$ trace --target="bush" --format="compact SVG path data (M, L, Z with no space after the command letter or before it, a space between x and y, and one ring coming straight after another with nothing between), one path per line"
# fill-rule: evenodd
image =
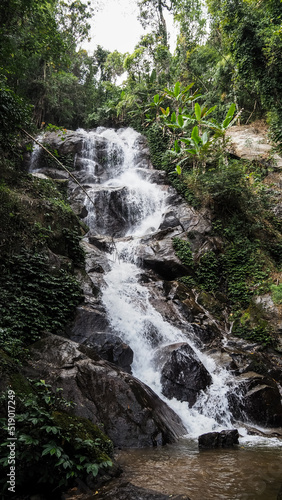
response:
M60 393L61 389L57 389L56 393L52 393L50 387L43 381L30 382L30 387L25 389L25 393L9 390L7 395L2 396L2 403L7 409L6 396L14 400L17 409L15 417L15 425L7 428L7 415L1 419L1 449L0 462L4 471L3 478L0 482L3 488L2 493L6 493L7 487L7 474L10 470L8 445L12 442L7 440L8 435L16 438L15 459L17 465L16 480L16 490L22 494L26 493L30 494L40 492L51 495L51 498L61 498L60 494L63 488L71 487L77 478L86 481L88 476L96 477L101 468L110 467L112 463L110 456L113 450L112 442L99 429L88 420L75 417L69 414L69 410L73 405L62 397Z
M10 257L1 267L0 282L0 319L1 323L0 338L2 348L10 355L15 357L21 356L23 348L40 338L44 330L55 334L62 333L66 324L73 316L77 306L82 300L82 292L76 279L69 273L62 269L51 270L47 254L42 253L32 254L27 251Z

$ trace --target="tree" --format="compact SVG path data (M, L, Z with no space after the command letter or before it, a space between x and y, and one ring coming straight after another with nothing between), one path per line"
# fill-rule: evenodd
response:
M167 1L157 0L139 0L138 4L140 11L139 19L143 27L146 28L150 23L153 28L157 36L161 38L162 44L166 47L168 47L168 36L166 23L164 15L164 9L171 10L172 8L172 2L168 3Z

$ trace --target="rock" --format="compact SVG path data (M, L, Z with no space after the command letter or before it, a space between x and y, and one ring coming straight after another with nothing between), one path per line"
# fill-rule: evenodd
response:
M98 332L103 332L108 331L109 323L104 310L103 307L98 304L97 303L95 308L88 304L77 307L76 316L71 328L70 327L69 334L70 338L76 342L84 343L93 333Z
M187 432L180 419L150 388L132 376L122 371L114 365L100 358L93 350L74 342L55 335L49 334L31 347L31 357L23 370L28 377L42 378L54 388L61 387L65 398L75 403L74 411L76 415L86 417L94 423L102 424L104 432L111 438L115 446L122 447L143 447L161 445L174 441L179 437Z
M99 239L96 237L96 244L92 245L92 244L84 240L81 244L83 249L85 253L85 270L87 274L96 273L102 273L110 271L110 266L107 255L104 254L106 253L98 248L99 243ZM108 244L109 240L104 240L106 239L102 237L103 243L100 241L101 248L105 245L108 251L109 246ZM112 246L112 239L110 243ZM104 242L107 241L107 244Z
M167 210L165 214L162 222L159 229L162 230L164 229L176 227L181 225L180 221L177 215L177 212L173 210Z
M189 273L189 268L182 263L175 253L173 246L172 236L172 229L169 228L154 234L154 237L142 238L141 243L137 248L136 254L137 262L159 274L164 279L171 280Z
M161 364L165 358L161 373L161 381L163 394L170 399L175 398L181 401L188 401L190 408L195 403L200 391L205 390L210 384L212 380L211 376L199 359L194 350L187 344L181 343L163 347L157 354Z
M233 393L229 398L234 417L250 423L266 426L271 426L278 427L282 426L282 408L280 392L276 383L270 377L266 377L252 372L247 372L238 377L238 382L241 386L241 390L239 395Z
M114 485L111 483L103 488L102 491L95 495L95 499L100 500L190 500L187 496L183 495L169 495L158 492L148 489L139 487L127 482L122 481L118 480L120 481L116 481Z
M233 126L228 129L228 135L231 139L231 146L234 153L241 158L250 160L267 161L271 163L270 158L273 156L276 168L282 168L282 158L277 154L273 154L273 146L271 145L267 136L267 130L265 126L263 127L259 124L244 125L240 126L240 125Z
M91 348L95 350L100 357L115 364L121 368L128 373L131 373L131 365L133 361L133 353L132 349L117 336L109 333L98 333L93 334L84 341L83 344L84 345Z
M153 348L156 348L163 341L163 337L161 333L154 324L150 321L146 319L144 322L144 335L150 343Z
M239 433L237 429L232 430L224 430L220 432L212 432L201 435L198 439L199 448L202 449L225 448L233 446L239 444Z

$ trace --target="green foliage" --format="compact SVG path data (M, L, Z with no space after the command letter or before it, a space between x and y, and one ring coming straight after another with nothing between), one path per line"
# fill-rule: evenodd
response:
M175 237L174 239L173 237L173 245L176 255L178 256L182 263L189 267L193 268L194 266L193 256L189 241L185 241Z
M31 121L31 106L27 104L23 98L19 97L13 90L2 83L0 78L0 150L7 150L9 146L10 148L18 144L18 140L19 128L29 128Z
M272 295L273 302L278 305L282 304L282 284L277 284L279 285L273 285L270 287Z
M220 260L213 251L208 251L202 255L197 265L196 272L196 278L198 286L202 288L208 292L213 292L219 289L220 280L221 278L220 274L221 268L221 264Z
M48 256L43 254L31 254L27 252L23 252L5 259L5 263L1 265L0 288L1 320L0 340L2 349L12 356L17 357L22 354L22 349L41 337L42 333L46 331L57 334L62 333L65 326L74 314L77 306L82 301L82 294L78 283L70 273L62 269L58 270L53 270L48 260Z
M188 94L193 84L193 83L184 88L178 81L172 90L165 88L162 97L157 94L154 97L154 105L158 106L163 99L167 98L173 100L173 108L167 107L166 109L159 107L162 113L160 117L166 130L172 131L172 139L173 147L171 148L172 156L178 163L176 171L180 176L184 170L179 165L190 166L192 159L193 169L205 169L207 161L213 161L210 157L217 156L221 153L222 159L226 159L226 141L225 136L227 130L236 119L238 117L233 118L236 108L235 103L231 105L223 121L219 122L213 118L207 119L210 114L214 112L216 106L208 108L204 105L201 107L197 101L194 105L194 113L189 114L188 105L202 96L198 93Z
M41 492L52 494L56 497L60 498L61 491L72 486L77 478L86 481L88 476L96 477L101 469L110 467L112 463L110 456L113 450L111 441L94 425L88 420L72 416L69 412L73 404L65 400L61 394L61 388L52 393L50 386L43 381L35 382L30 382L29 391L17 391L15 397L16 406L15 427L14 435L16 439L15 456L17 472L17 488L23 494L28 492L28 494ZM10 466L8 462L8 443L7 415L2 419L1 432L1 449L0 462L4 471L8 473ZM7 485L6 474L3 474L1 482L3 488L2 493L6 493ZM2 396L2 405L7 408L6 399L7 395Z

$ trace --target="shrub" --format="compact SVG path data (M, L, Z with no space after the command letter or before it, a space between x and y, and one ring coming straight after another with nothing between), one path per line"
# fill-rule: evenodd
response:
M36 382L30 382L30 388L25 393L9 391L9 399L14 398L17 410L15 417L15 431L11 426L7 428L7 415L1 419L1 449L0 462L4 471L3 478L0 482L3 494L7 492L7 474L9 470L9 450L7 437L12 436L16 438L15 457L17 466L16 479L16 490L22 494L27 493L35 493L43 491L53 498L61 498L60 494L62 488L71 487L77 478L86 481L88 476L96 477L101 468L109 467L113 464L110 458L113 448L110 439L101 432L99 428L87 420L69 415L69 409L74 405L62 397L59 388L54 394L49 386L43 380ZM2 398L2 404L7 407L5 394Z

